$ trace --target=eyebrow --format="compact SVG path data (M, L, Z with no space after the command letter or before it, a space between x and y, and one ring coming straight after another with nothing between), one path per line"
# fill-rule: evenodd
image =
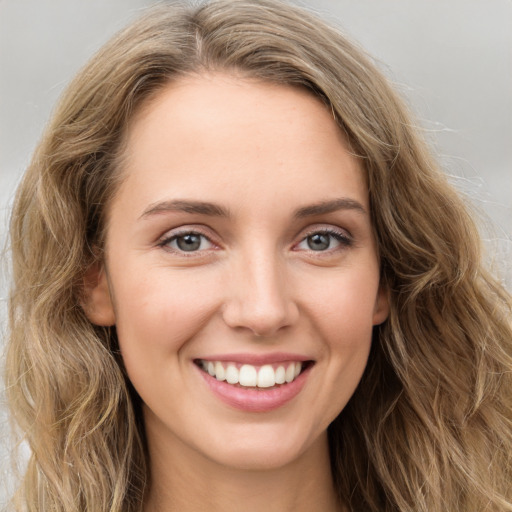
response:
M341 210L352 210L364 214L368 213L361 203L351 198L338 198L331 200L323 201L318 203L300 208L295 212L294 217L298 219L318 215L326 214Z
M231 215L229 211L223 207L214 203L191 200L164 200L150 205L142 214L140 218L145 218L160 214L171 212L180 212L210 216L230 218ZM365 214L367 213L363 205L354 199L346 198L338 198L336 199L324 201L297 209L294 213L294 218L298 219L330 213L340 210L353 210Z
M230 213L224 208L214 203L191 200L166 200L151 204L140 216L141 219L164 213L173 212L181 212L193 214L222 217L230 217Z

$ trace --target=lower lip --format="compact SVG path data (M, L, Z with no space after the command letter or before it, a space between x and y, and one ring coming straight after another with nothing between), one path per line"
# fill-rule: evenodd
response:
M302 372L295 380L290 383L280 385L277 387L269 389L262 388L258 389L238 387L216 379L196 366L197 371L200 373L212 392L222 401L233 408L248 412L267 412L281 407L292 400L296 396L300 393L309 375L312 365Z

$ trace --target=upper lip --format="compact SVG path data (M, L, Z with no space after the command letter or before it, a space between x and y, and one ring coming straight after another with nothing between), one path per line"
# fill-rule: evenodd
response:
M299 362L312 361L311 357L293 353L278 352L274 353L263 354L245 353L241 353L219 354L196 358L206 361L219 361L232 362L244 364L249 364L258 366L266 364L270 364L290 361Z

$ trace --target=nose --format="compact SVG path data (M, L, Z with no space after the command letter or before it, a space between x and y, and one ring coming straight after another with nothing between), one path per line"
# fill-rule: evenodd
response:
M251 257L241 258L236 264L236 268L232 268L226 288L228 295L223 306L223 317L226 324L234 329L247 331L256 336L263 337L270 337L275 335L280 331L293 325L299 317L299 310L297 304L292 297L292 287L285 268L284 263L266 253L251 254Z

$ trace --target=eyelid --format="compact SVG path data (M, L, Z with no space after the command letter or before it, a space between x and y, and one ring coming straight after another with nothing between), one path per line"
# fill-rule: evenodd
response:
M302 230L301 234L302 238L309 236L316 233L333 233L338 234L347 238L352 238L351 233L345 228L340 227L335 225L327 224L317 224L308 227L304 230Z
M197 256L207 251L218 248L219 246L213 239L211 235L206 233L204 228L199 225L185 225L187 226L182 226L166 231L157 241L156 246L175 253L188 257ZM181 251L168 247L169 243L179 237L187 235L188 234L195 234L204 237L213 247L196 251L185 252L187 251Z
M345 229L337 226L329 225L316 225L308 228L300 233L300 238L298 242L293 245L293 250L302 250L300 249L296 249L298 245L302 243L310 236L317 234L327 234L333 236L339 243L343 247L330 248L324 251L315 251L311 249L304 249L303 252L310 252L319 255L326 253L332 253L345 248L352 246L354 242L353 236Z
M210 230L201 225L194 224L181 226L168 230L161 236L157 239L156 246L181 255L188 257L198 256L208 251L221 248L213 236L209 232ZM293 244L292 250L315 253L320 256L323 253L331 253L351 246L354 242L353 236L347 229L332 225L319 224L311 226L300 232L298 241ZM204 237L213 247L190 252L177 250L166 246L172 241L179 237L189 234L194 234ZM308 237L318 233L332 235L339 243L341 247L330 248L324 251L317 251L305 249L297 249L298 245L306 240Z

